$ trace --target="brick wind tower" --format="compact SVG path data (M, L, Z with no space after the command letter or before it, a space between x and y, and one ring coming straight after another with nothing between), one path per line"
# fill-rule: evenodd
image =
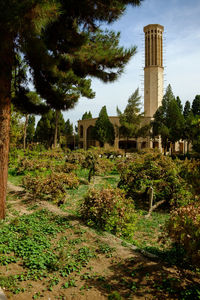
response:
M144 110L146 118L152 118L158 107L161 105L163 96L163 86L164 88L163 79L164 70L163 63L163 35L164 27L158 24L151 24L144 27L145 39L145 56L144 79Z

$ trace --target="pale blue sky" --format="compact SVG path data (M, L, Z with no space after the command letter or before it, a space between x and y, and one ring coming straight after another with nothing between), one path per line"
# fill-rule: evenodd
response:
M164 44L165 88L170 83L175 96L179 96L184 104L186 100L192 101L196 94L200 94L200 0L144 0L141 6L136 8L130 6L121 19L114 23L109 27L115 30L121 32L121 45L128 47L136 44L138 48L137 53L126 67L123 75L114 83L105 84L98 80L93 79L92 87L96 93L96 97L91 100L82 98L73 110L64 113L64 119L68 118L75 124L77 120L81 118L84 112L91 110L93 117L97 117L102 106L106 105L107 109L109 115L116 115L116 106L118 105L121 110L125 108L128 98L137 87L141 88L139 93L143 94L143 61L144 51L143 47L144 43L143 27L147 25L156 23L163 25L165 29L164 36L165 39Z

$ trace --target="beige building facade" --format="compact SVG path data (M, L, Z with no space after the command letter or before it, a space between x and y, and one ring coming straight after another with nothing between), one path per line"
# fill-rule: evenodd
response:
M151 24L144 27L143 29L145 37L145 55L144 78L144 117L142 123L142 125L146 124L153 120L153 116L157 109L162 104L162 100L164 91L164 81L163 52L163 38L164 26L157 24ZM153 140L149 137L145 138L129 139L128 144L125 138L119 136L119 127L120 125L118 117L109 117L109 118L115 129L115 139L113 147L116 149L123 149L127 147L130 149L155 148L161 148L161 140L160 138ZM99 146L99 142L95 140L92 134L92 129L95 125L97 118L81 120L78 121L79 145L80 148L88 149L91 146ZM183 152L180 150L184 147L179 142L175 150ZM106 144L105 147L109 147Z

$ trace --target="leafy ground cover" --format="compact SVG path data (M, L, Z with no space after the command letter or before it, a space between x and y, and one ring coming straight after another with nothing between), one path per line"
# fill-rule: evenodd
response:
M80 217L79 207L90 188L98 190L109 186L116 189L119 179L119 175L112 171L93 177L90 183L87 182L88 174L88 169L74 169L74 173L78 176L80 183L76 189L68 189L66 200L59 207L51 201L35 199L25 190L16 186L27 174L34 175L35 170L26 171L24 175L17 175L13 170L17 165L13 162L12 169L9 173L9 179L13 182L8 185L7 210L7 216L5 221L0 224L0 286L4 288L8 298L13 300L42 299L156 299L200 299L200 270L182 264L175 249L171 248L171 244L169 240L164 244L159 240L165 221L169 219L169 214L164 211L160 212L153 212L150 218L145 218L146 211L142 210L137 211L138 215L137 222L134 226L134 235L132 240L121 240L112 235L85 225ZM54 158L56 165L66 163L59 154L56 160L51 153L47 154L53 162ZM141 250L147 250L152 253L157 254L157 258L142 255ZM136 245L141 251L131 246Z

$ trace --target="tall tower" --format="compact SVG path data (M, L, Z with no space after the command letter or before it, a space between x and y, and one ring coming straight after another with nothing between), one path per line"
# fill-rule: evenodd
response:
M144 80L144 107L145 117L152 118L158 107L161 105L163 96L163 70L164 72L163 63L163 35L164 27L158 24L151 24L144 27L145 39L145 57Z

